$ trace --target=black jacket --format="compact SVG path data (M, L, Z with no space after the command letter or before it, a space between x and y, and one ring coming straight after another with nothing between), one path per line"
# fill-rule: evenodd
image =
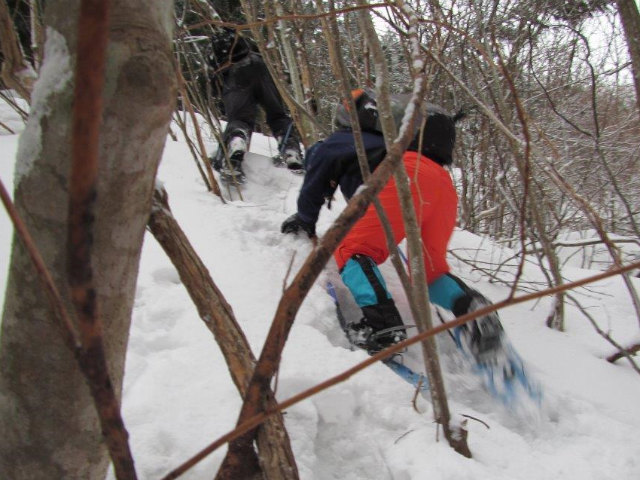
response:
M358 162L353 135L350 130L341 130L335 132L325 140L315 144L308 149L305 158L305 178L297 201L298 215L304 222L315 224L318 218L320 210L326 199L331 199L338 185L347 200L351 198L357 189L363 182ZM383 136L377 133L363 132L363 140L370 169L373 171L385 157L386 149Z

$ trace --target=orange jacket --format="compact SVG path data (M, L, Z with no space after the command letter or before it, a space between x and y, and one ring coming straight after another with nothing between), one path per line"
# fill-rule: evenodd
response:
M456 222L458 198L449 173L440 165L424 156L412 151L404 153L403 159L410 181L412 195L422 239L427 279L429 284L450 270L446 258L446 250ZM370 205L364 216L358 221L337 248L334 255L340 270L354 254L362 254L370 257L378 264L384 263L389 254L382 226L373 205ZM390 221L396 244L400 243L406 236L395 181L392 176L378 196L380 202Z

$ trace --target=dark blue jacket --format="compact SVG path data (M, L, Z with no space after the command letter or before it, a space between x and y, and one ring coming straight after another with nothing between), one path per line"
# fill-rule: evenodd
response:
M298 215L304 222L315 224L318 218L320 210L326 199L331 199L338 185L347 200L351 198L357 189L363 182L359 167L353 134L350 130L339 130L330 135L326 140L316 143L307 150L305 158L305 178L297 201ZM386 151L383 135L376 133L362 132L363 140L368 162L372 172L384 158Z

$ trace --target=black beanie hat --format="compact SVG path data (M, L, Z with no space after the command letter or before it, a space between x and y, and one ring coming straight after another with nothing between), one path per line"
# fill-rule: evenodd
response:
M409 146L407 150L417 151L443 166L452 164L453 160L452 156L456 138L455 123L457 119L446 113L441 107L431 104L427 104L426 117L426 121L423 127L417 128L416 136Z

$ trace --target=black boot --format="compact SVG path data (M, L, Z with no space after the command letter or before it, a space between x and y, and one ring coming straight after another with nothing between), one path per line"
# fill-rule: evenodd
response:
M353 324L350 328L354 333L353 338L356 339L352 343L366 349L370 354L374 354L386 348L407 338L406 330L399 313L393 301L389 299L385 302L369 306L362 307L364 317L360 322Z
M233 184L235 183L242 184L246 181L246 177L242 168L242 162L243 154L237 155L230 158L228 162L225 161L219 169L220 179L223 183Z
M230 155L229 159L225 158L224 154L218 153L212 162L213 168L220 173L220 182L232 184L234 183L243 184L246 178L242 168L242 164L245 152L241 150L237 150Z
M496 312L491 312L459 327L455 331L455 335L459 340L471 353L478 363L490 363L496 356L502 347L503 328ZM458 317L473 311L478 310L491 304L491 302L478 292L474 290L471 290L466 294L455 301L452 312Z

